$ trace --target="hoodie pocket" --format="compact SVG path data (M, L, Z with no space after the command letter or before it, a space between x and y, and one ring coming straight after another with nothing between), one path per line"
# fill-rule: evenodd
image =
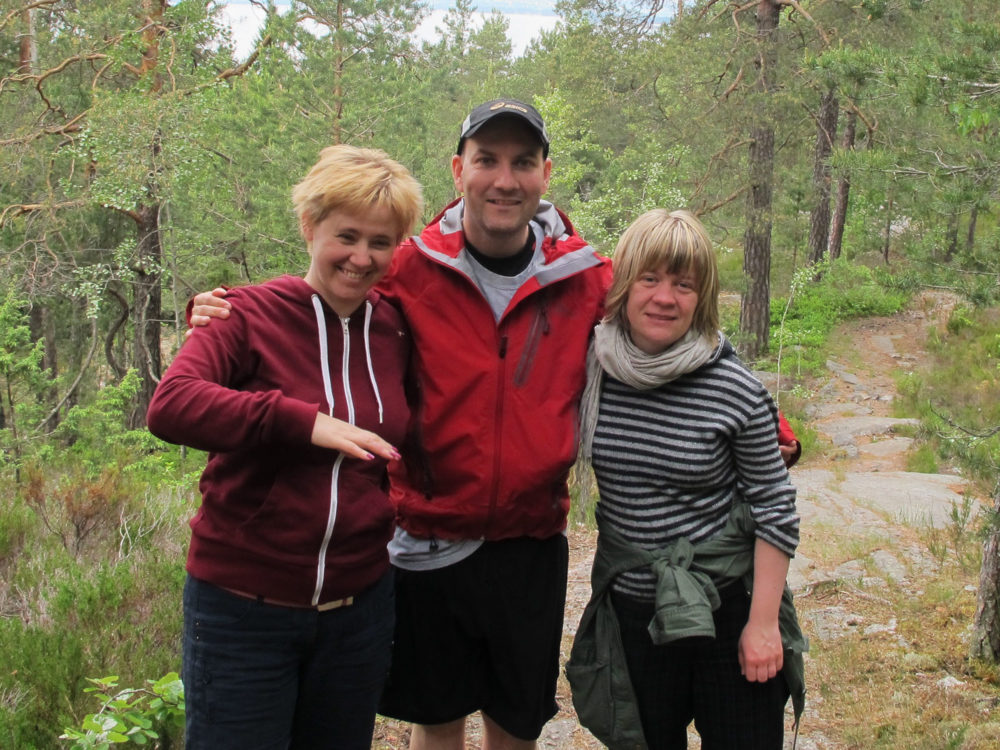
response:
M235 536L245 544L268 550L271 555L290 561L310 560L321 544L329 513L331 497L332 462L321 465L278 461L273 478L260 505L238 525Z

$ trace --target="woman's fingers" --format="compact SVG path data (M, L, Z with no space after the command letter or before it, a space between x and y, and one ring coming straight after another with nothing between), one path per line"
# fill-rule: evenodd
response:
M370 460L379 456L387 460L398 460L400 455L397 449L374 432L369 431L319 412L314 425L311 441L314 445L340 451L350 456L364 460Z

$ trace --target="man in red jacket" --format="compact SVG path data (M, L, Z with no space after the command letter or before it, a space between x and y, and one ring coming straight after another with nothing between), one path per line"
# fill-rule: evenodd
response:
M499 99L476 107L463 124L451 167L455 186L462 197L451 204L417 237L401 245L383 289L400 304L414 334L412 438L390 473L398 527L389 552L397 573L397 629L392 668L380 712L415 723L410 746L416 750L464 748L465 716L482 710L486 748L530 748L555 711L568 552L564 531L569 504L567 477L576 455L576 412L584 381L585 354L592 329L601 316L611 268L574 230L568 218L541 198L549 183L548 137L540 114L527 103Z

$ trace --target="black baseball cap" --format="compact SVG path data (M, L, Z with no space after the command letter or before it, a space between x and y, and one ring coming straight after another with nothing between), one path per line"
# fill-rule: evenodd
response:
M513 116L518 117L525 122L538 137L543 147L543 156L547 157L549 149L549 140L541 114L533 106L514 99L498 99L483 103L475 108L463 122L459 141L456 153L461 154L466 138L472 136L488 122L499 116Z

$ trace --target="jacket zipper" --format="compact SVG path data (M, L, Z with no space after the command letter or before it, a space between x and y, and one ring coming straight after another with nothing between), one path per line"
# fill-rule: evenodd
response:
M544 289L536 293L538 301L532 325L513 375L513 384L517 387L521 387L528 381L534 362L536 354L542 338L550 334L550 325L547 313L547 298Z
M499 494L502 441L502 419L505 396L505 380L506 358L508 339L507 335L502 335L499 340L498 353L498 380L496 404L494 423L494 454L491 486L492 488L488 512L483 532L484 538L493 521Z
M325 581L325 567L328 548L334 529L338 511L339 497L338 489L340 469L345 457L342 452L337 458L332 469L329 512L324 537L318 554L316 584L311 602L313 606L318 605ZM349 377L349 357L350 353L349 318L341 318L343 349L341 368L341 372L345 401L348 411L348 422L354 425L355 415ZM334 416L331 402L330 407L330 417Z

